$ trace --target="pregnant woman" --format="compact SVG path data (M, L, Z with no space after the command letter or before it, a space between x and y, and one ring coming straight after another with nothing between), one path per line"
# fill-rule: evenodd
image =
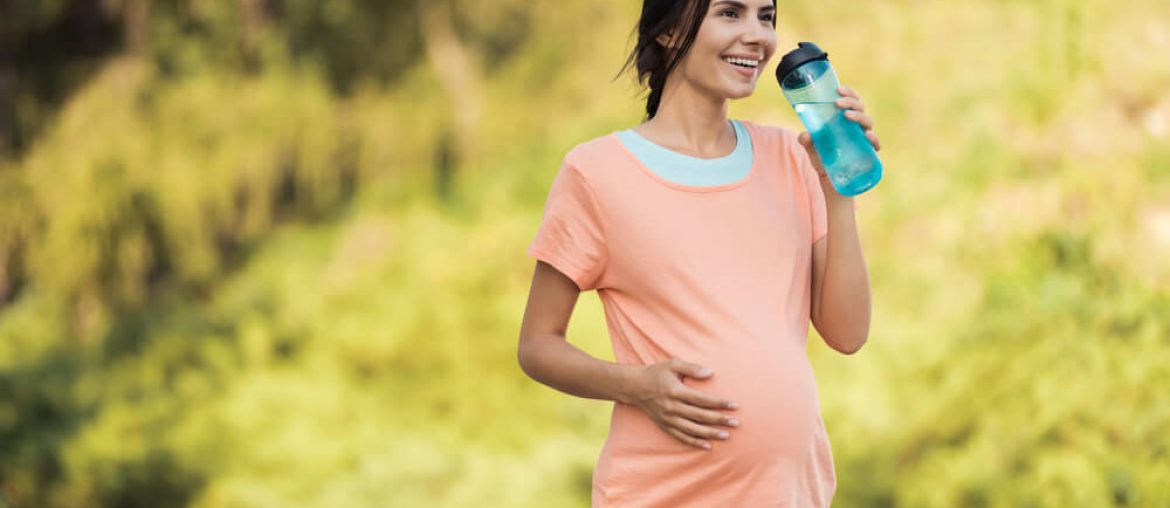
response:
M646 122L581 143L568 152L551 185L539 229L527 252L537 260L522 326L518 355L521 367L531 378L570 395L614 401L609 433L593 474L592 505L628 507L829 507L836 488L836 477L806 348L810 320L831 348L848 355L860 349L867 339L871 310L868 276L856 227L853 200L833 190L807 134L728 118L728 100L749 96L776 47L774 0L644 0L637 43L628 61L649 88ZM593 357L570 344L564 334L580 292L595 289L603 306L616 364ZM862 126L875 149L880 145L857 94L843 86L837 105Z

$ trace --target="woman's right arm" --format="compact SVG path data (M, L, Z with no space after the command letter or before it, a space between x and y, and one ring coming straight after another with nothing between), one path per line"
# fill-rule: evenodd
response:
M568 323L581 291L572 280L545 262L538 260L536 267L520 332L518 359L522 370L536 381L574 396L631 403L631 388L640 366L608 362L591 356L567 341L566 334Z
M536 381L568 394L585 398L610 400L638 406L650 416L660 428L680 441L701 448L711 447L704 439L728 439L728 433L708 425L737 426L739 422L713 409L735 409L734 402L692 388L682 383L681 376L703 379L713 374L697 364L674 359L647 366L613 363L593 357L568 342L566 338L568 323L580 293L579 288L571 279L543 261L537 261L521 328L518 355L519 364L525 373Z

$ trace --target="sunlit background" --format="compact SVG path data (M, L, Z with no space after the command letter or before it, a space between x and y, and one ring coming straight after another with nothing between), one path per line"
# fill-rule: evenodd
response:
M634 0L18 0L0 3L0 507L587 507L590 476L607 431L610 403L562 395L525 377L516 364L516 342L535 260L526 257L552 176L572 145L640 122L642 98L630 75L617 77L641 3ZM877 123L887 177L859 200L859 223L873 284L875 313L869 343L856 356L840 356L813 336L809 345L840 481L834 506L1170 507L1170 4L1159 0L819 0L778 2L780 48L811 39L827 50L843 82L860 91ZM733 117L800 129L772 78L773 61L752 98L731 104ZM585 293L570 324L569 340L599 357L613 359L596 293Z

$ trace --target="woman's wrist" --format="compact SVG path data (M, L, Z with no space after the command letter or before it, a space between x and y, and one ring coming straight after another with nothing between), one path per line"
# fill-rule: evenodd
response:
M611 370L616 389L614 396L614 401L626 404L632 404L638 399L641 392L640 384L641 374L645 366L629 364L614 363Z

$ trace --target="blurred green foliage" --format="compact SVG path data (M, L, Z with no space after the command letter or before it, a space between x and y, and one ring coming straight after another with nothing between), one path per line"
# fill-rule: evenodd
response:
M515 363L515 346L534 261L523 256L560 157L577 142L639 122L642 107L630 77L611 81L628 50L638 2L197 0L9 2L0 10L0 300L0 506L585 506L593 462L608 428L608 404L565 396L526 379ZM859 90L878 123L888 177L860 200L859 219L874 287L875 315L870 343L856 356L842 358L814 339L810 346L840 479L836 506L1170 506L1170 96L1170 8L1153 0L925 2L887 1L780 4L780 48L813 39L827 49L844 81ZM733 117L799 128L770 79L763 79L755 96L732 104ZM569 339L602 358L612 358L599 303L586 293L571 322Z

